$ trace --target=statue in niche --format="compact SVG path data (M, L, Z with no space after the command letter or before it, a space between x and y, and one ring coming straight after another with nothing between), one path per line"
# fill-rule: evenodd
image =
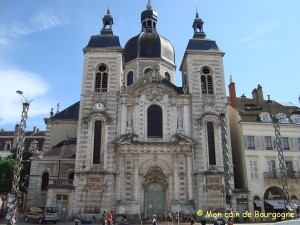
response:
M180 115L177 119L177 127L178 129L182 129L183 127L183 120L181 116Z
M130 127L132 126L132 118L131 114L128 114L127 122L127 126Z

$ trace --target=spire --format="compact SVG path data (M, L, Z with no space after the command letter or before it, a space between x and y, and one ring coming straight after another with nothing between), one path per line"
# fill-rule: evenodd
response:
M113 19L111 15L110 16L110 11L109 6L108 4L107 14L103 17L102 21L103 19L103 27L101 31L102 36L103 35L106 35L113 34L112 27L113 23Z
M192 37L197 38L205 38L206 35L204 31L203 30L203 26L204 22L202 20L199 16L199 14L197 8L196 9L196 16L194 20L192 28L193 26L194 30L194 36Z
M157 17L157 13L154 11L153 11L152 7L151 0L148 0L148 2L146 6L146 10L141 13L141 19L142 27L142 31L151 32L156 32Z
M146 6L147 9L149 10L153 9L152 8L151 0L148 0L148 2Z

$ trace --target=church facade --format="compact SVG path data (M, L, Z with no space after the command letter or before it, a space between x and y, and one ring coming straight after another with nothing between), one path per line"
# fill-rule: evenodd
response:
M145 10L141 14L141 31L127 42L124 48L120 46L119 37L113 34L113 18L108 10L103 19L103 27L99 35L92 36L88 44L84 49L84 63L80 101L45 120L47 126L44 155L33 157L27 201L27 206L46 204L61 205L62 213L65 217L98 215L105 210L112 210L118 214L133 214L142 213L146 215L179 211L192 214L199 209L206 210L226 206L226 182L231 185L229 189L234 187L229 124L225 123L225 141L222 137L222 126L220 115L226 107L227 102L224 77L223 60L224 53L220 51L215 41L206 38L203 28L203 22L197 13L193 22L194 36L189 40L180 68L182 75L182 87L175 86L175 51L170 41L159 34L156 28L158 17L149 0ZM229 178L225 176L225 164L229 165ZM227 156L225 160L223 155L224 143L227 148ZM229 118L225 113L225 122Z

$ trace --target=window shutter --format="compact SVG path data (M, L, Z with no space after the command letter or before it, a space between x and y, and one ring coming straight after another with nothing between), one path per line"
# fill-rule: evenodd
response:
M244 149L248 149L247 142L247 135L242 136L245 138L243 138L244 140Z

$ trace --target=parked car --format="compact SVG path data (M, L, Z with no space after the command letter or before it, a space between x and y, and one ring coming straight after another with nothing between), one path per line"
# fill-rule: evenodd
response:
M59 219L59 208L56 206L48 206L44 207L30 207L30 208L26 213L24 219L25 222L37 222L40 224L46 222L51 222L55 224Z
M221 217L219 218L215 218L214 223L214 225L225 225L226 223L225 218Z

